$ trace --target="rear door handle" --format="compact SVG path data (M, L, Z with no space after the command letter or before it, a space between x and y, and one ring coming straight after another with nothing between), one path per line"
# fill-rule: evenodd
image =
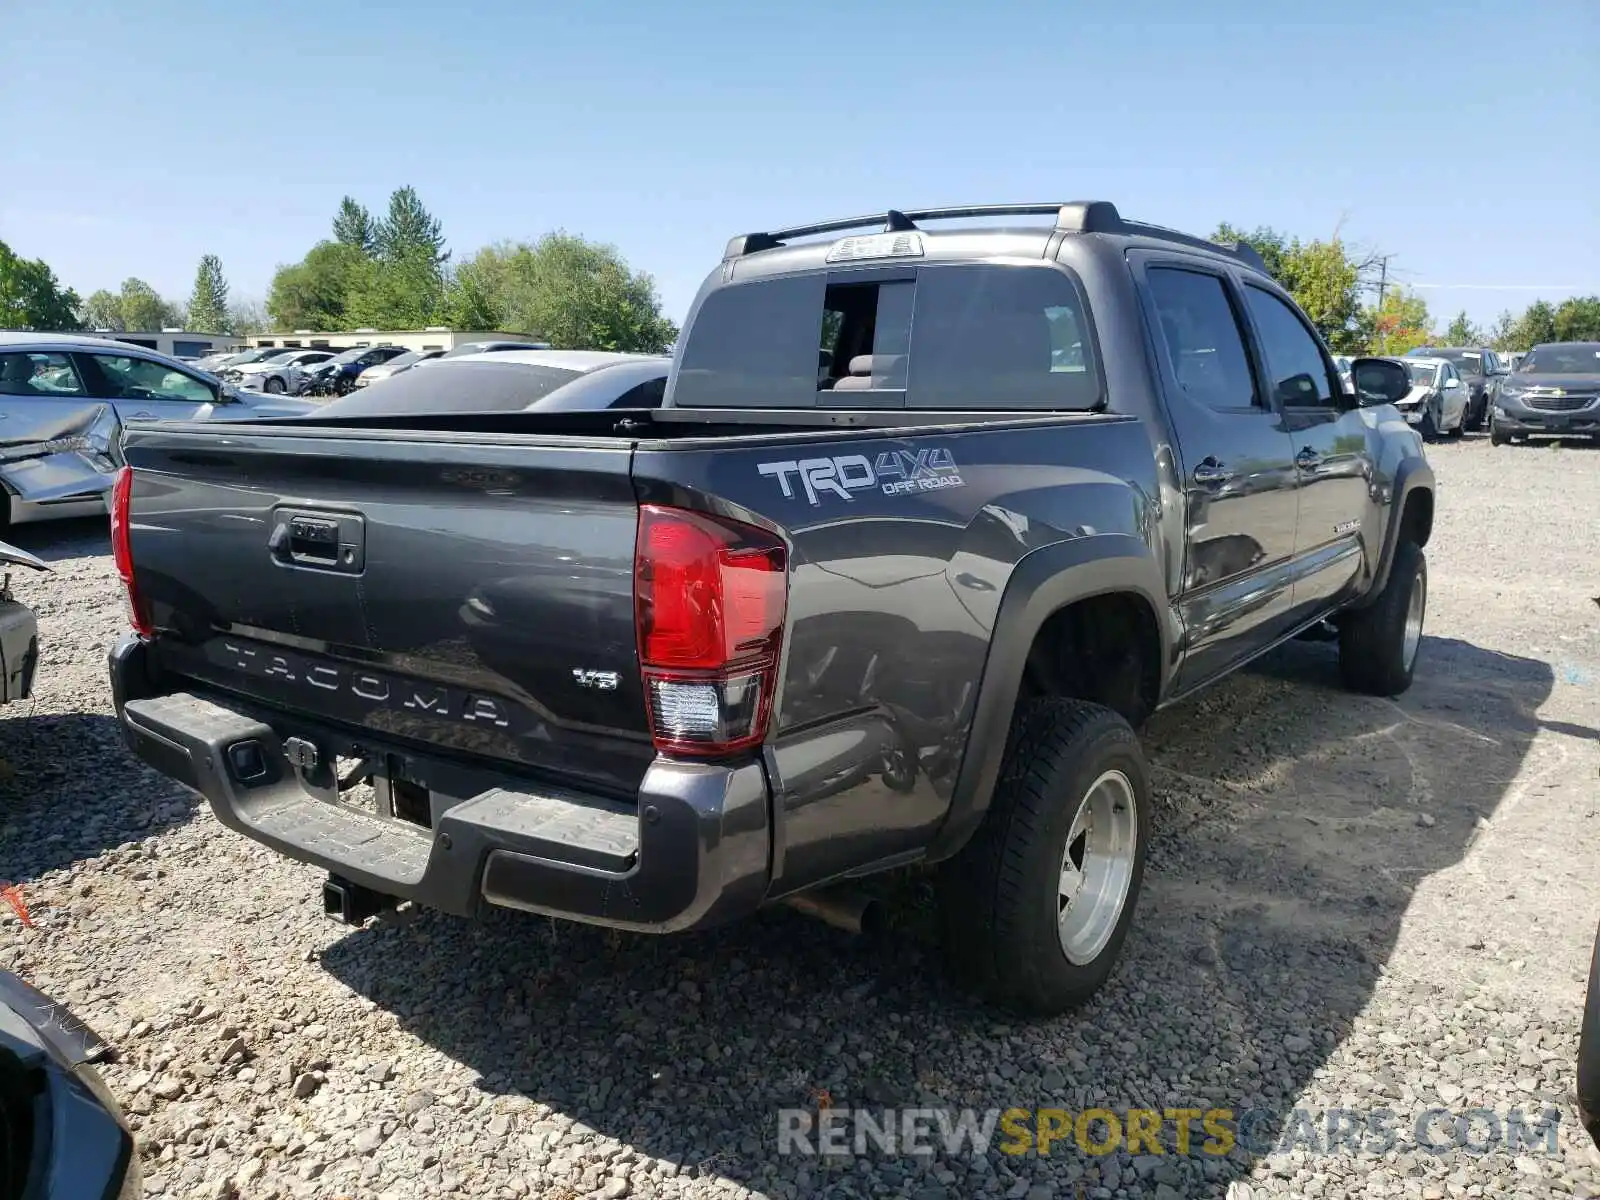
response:
M1307 446L1298 453L1295 459L1296 466L1305 470L1313 470L1322 464L1322 456L1314 448Z
M149 411L140 411L132 414L132 419L155 419L156 414Z
M1197 464L1193 471L1193 478L1196 483L1205 486L1216 486L1226 483L1234 477L1234 473L1213 457L1208 457Z

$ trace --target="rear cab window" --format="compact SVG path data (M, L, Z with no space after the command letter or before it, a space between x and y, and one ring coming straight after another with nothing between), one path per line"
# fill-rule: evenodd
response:
M872 407L922 409L1088 410L1100 403L1102 387L1082 291L1068 271L1051 264L942 263L800 274L727 285L706 294L680 351L672 403L678 407Z

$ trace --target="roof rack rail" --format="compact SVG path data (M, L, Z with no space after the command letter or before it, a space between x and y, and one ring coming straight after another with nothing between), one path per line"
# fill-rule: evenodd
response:
M1234 257L1259 270L1267 270L1259 254L1247 243L1224 244L1150 224L1125 220L1110 201L1077 201L1022 204L995 204L897 210L739 235L729 240L724 256L725 261L781 246L789 239L875 227L887 233L917 230L924 221L1019 216L1055 216L1055 231L1075 233L1110 233L1149 237L1183 244Z

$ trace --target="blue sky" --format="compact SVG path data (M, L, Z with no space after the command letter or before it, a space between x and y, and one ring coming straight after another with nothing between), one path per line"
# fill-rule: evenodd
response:
M137 274L173 298L186 298L201 254L219 253L236 297L263 297L273 271L325 235L342 194L381 210L394 186L410 182L439 218L458 258L493 239L530 238L557 227L617 244L634 267L650 272L677 319L732 233L809 219L925 204L1106 198L1130 216L1204 233L1221 220L1324 238L1342 224L1345 239L1389 254L1401 282L1460 285L1422 290L1435 312L1489 320L1501 309L1600 289L1600 10L1597 0L1431 3L1360 0L1302 6L1275 1L909 2L510 4L418 2L231 5L214 0L0 0L7 45L0 92L0 237L25 256L45 258L80 295Z

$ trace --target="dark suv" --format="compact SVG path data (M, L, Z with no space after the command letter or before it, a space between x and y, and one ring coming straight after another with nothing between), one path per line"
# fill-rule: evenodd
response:
M1501 380L1508 372L1508 368L1493 349L1486 347L1420 347L1409 352L1410 357L1427 357L1444 359L1452 363L1469 390L1469 395L1464 426L1466 430L1476 432L1483 427L1498 395Z

